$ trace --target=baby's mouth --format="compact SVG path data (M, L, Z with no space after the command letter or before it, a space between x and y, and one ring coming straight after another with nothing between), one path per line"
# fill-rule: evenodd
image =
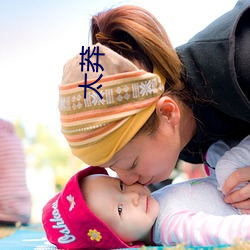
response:
M147 214L148 211L149 203L149 200L147 196L146 197L146 210L145 208Z

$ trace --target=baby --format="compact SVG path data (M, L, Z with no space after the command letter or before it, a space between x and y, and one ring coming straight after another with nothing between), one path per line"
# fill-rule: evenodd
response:
M137 183L130 186L124 185L119 178L110 177L105 169L97 167L89 167L77 173L68 181L63 190L47 203L43 211L43 224L49 241L61 249L102 249L131 248L143 245L175 245L179 243L183 243L189 246L205 246L210 245L233 244L236 239L246 240L250 238L250 216L241 214L238 210L227 204L223 200L224 196L219 189L223 188L223 179L228 177L220 175L220 166L224 165L221 173L225 173L225 164L228 164L228 174L240 167L250 158L250 135L239 144L228 151L228 145L221 141L213 145L208 152L207 159L209 165L213 165L218 160L216 167L217 180L211 167L209 177L191 180L186 182L167 186L152 193L145 187ZM219 160L220 153L227 151Z

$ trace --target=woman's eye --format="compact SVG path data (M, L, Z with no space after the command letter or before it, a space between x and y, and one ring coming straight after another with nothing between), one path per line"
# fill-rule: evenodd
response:
M118 207L118 214L121 215L123 208L123 204L119 204Z
M121 191L124 191L124 185L122 181L120 179L120 187Z

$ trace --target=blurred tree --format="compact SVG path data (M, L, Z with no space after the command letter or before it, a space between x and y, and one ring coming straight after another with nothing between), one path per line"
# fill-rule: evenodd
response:
M20 118L19 118L14 122L13 126L14 124L15 129L17 134L22 140L26 138L26 132L24 127L22 123Z
M77 158L72 154L70 149L68 145L65 140L60 140L54 136L52 134L48 128L44 124L39 124L37 127L36 134L32 137L28 137L26 133L23 125L20 119L15 122L15 126L19 136L25 141L24 146L26 154L27 162L28 167L38 169L50 167L52 168L55 175L56 187L58 191L62 188L69 178L75 173L81 169L86 166Z

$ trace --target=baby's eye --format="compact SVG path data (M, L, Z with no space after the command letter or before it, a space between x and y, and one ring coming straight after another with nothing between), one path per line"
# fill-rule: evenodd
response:
M118 214L121 215L123 208L123 204L119 204L118 207Z
M124 185L122 181L120 179L120 187L121 191L124 191Z

